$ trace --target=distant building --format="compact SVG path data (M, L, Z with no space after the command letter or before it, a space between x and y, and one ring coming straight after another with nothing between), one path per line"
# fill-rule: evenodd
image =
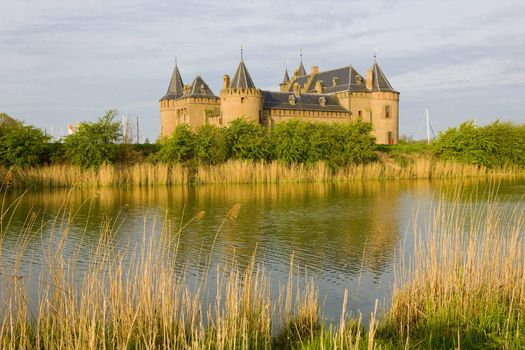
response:
M313 122L343 123L359 119L372 123L374 136L379 144L396 144L398 140L398 128L399 94L390 84L375 58L372 66L364 78L351 66L321 72L317 66L313 66L309 75L305 69L301 58L301 64L290 79L287 69L279 91L264 91L256 87L242 58L232 80L228 75L224 75L224 84L219 97L213 93L201 76L197 76L190 85L184 85L176 63L167 93L160 101L161 137L171 135L178 124L187 123L194 129L206 124L223 126L240 117L270 127L276 123L297 119Z

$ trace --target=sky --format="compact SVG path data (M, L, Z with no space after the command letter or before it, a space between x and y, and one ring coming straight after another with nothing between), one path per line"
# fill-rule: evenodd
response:
M257 0L202 1L76 0L0 0L0 111L59 136L69 123L97 120L109 109L117 109L120 115L135 121L138 116L142 139L156 141L159 133L159 99L166 93L176 56L184 83L189 84L199 73L218 96L224 74L233 75L240 59L240 46L244 45L244 60L257 88L278 90L288 60L290 73L299 65L301 48L305 66L319 65L321 71L352 64L363 76L372 64L374 54L393 87L400 92L400 134L418 139L425 138L425 109L429 109L435 132L455 126L466 120L475 120L482 125L501 119L525 124L525 2L521 0L478 1L374 0L364 1L342 0L261 1Z

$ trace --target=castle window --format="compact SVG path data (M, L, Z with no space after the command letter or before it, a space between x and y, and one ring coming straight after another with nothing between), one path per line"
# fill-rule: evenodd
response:
M358 117L361 118L362 118L362 111L360 111L362 110L358 111Z
M243 97L241 97L241 104L243 104L245 100L245 98Z
M385 107L385 118L389 118L391 117L390 110L390 106L388 105L386 106Z

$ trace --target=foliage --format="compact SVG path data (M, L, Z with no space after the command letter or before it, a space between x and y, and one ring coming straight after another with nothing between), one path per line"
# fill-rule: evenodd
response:
M42 157L45 151L46 145L50 138L43 133L40 129L17 122L12 119L5 118L6 122L0 123L0 163L9 166L15 166L26 167L41 164Z
M75 133L67 136L64 141L66 149L66 156L72 163L84 167L97 167L105 163L111 163L115 161L119 153L118 147L116 143L122 139L120 122L115 121L116 114L116 110L110 110L96 122L82 122Z
M160 146L159 159L166 162L186 162L194 158L195 150L195 136L188 124L180 124L173 132L172 136L161 141Z
M310 138L312 131L309 124L305 122L297 120L289 121L290 122L279 123L274 126L271 132L271 141L274 159L279 160L287 164L300 163L306 163L312 160L310 157ZM317 145L323 145L322 133L317 133ZM316 154L317 155L323 154L323 150L319 150Z
M195 156L198 161L205 164L215 165L222 163L228 159L228 152L227 137L225 129L210 125L206 125L199 128L195 136Z
M470 164L480 165L488 167L497 167L512 164L521 166L525 166L525 125L517 125L510 123L504 123L497 121L489 125L483 127L479 127L472 121L462 123L458 128L450 128L444 132L440 133L437 140L434 145L435 153L442 158L455 160Z
M227 130L227 141L230 148L230 153L233 158L239 159L262 160L268 159L269 155L268 140L266 131L262 125L251 122L248 122L240 118L231 122Z
M345 166L351 164L359 164L368 162L377 158L376 152L377 148L374 137L371 134L373 124L364 122L358 119L354 122L345 124L340 124L334 125L333 149L332 154L328 159L332 167L336 167Z
M371 133L373 125L359 121L341 124L315 124L302 121L291 121L275 125L271 134L271 138L274 158L287 164L298 163L308 164L323 160L328 162L332 169L354 163L364 163L376 158L376 149L375 140Z

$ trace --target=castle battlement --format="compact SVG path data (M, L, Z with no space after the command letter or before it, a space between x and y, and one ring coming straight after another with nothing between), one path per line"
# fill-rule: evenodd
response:
M366 78L360 74L351 66L321 71L318 66L313 66L310 74L306 73L302 60L291 79L286 69L283 81L279 85L281 91L264 91L256 87L242 58L232 79L228 75L224 75L224 84L219 96L215 95L201 77L197 76L191 85L184 85L177 64L174 69L167 93L160 101L161 129L161 137L170 136L178 124L186 123L195 129L206 124L226 126L238 117L270 127L276 123L297 119L314 122L345 123L359 119L373 124L373 132L379 144L397 144L398 136L399 104L399 92L393 89L385 75L374 58L373 66L366 72Z

